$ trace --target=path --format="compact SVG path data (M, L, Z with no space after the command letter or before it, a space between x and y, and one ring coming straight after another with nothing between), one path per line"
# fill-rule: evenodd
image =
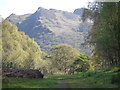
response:
M75 88L92 88L92 87L84 82L76 81L78 82L69 82L66 80L59 80L59 84L58 88L72 88L70 87Z
M69 83L68 83L64 80L59 80L60 84L59 84L58 88L69 88Z

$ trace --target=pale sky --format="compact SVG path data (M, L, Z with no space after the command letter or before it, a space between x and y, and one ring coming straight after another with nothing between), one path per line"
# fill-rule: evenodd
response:
M83 7L87 7L87 2L92 0L0 0L0 16L1 14L3 18L5 18L11 14L12 13L16 13L14 14L20 15L29 13L33 13L39 8L37 7L42 7L48 9L52 8L54 9L67 11L72 12L76 9L79 8Z

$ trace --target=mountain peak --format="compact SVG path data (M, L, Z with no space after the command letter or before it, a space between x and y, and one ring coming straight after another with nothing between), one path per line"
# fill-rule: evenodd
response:
M13 13L9 16L15 16L17 14Z
M46 9L42 7L39 7L35 13L32 15L36 17L36 18L43 17L50 18L54 18L55 16L54 12L50 10Z
M72 12L63 11L61 10L51 9L47 9L40 7L33 13L33 14L25 16L26 15L16 15L12 17L9 18L9 21L17 25L20 31L23 31L32 38L34 38L41 47L43 51L49 51L49 50L52 45L56 45L64 43L72 45L72 46L81 50L81 52L85 52L86 49L82 48L82 49L78 47L82 47L81 45L84 41L84 37L87 36L89 30L90 30L92 23L85 21L87 22L82 22L80 15L73 14ZM70 42L73 41L75 42Z
M47 11L48 11L48 10L42 7L38 7L38 8L35 13L36 14L41 14Z
M38 7L37 11L40 11L45 9L42 7Z
M14 17L18 16L14 13L13 13L11 14L6 18Z

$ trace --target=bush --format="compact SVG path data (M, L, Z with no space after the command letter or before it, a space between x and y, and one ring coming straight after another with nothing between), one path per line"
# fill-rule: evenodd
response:
M79 54L81 55L74 60L76 61L74 61L72 66L71 67L77 72L84 72L88 71L90 67L90 63L88 62L90 62L89 58L85 55L83 54Z

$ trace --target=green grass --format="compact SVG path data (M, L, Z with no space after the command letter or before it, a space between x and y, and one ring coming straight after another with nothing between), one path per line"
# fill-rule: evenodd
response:
M98 72L82 72L77 74L71 75L48 75L44 77L46 78L40 79L31 79L15 78L9 78L9 81L11 81L7 84L4 83L3 86L3 88L62 88L66 87L73 88L118 88L120 85L120 72L112 72L117 70L116 67L115 68L109 69L105 69L101 70Z
M23 78L25 79L21 78L9 78L9 81L11 81L7 84L3 84L3 88L55 88L57 86L58 82L59 81L54 80L44 79L31 79Z
M120 82L119 78L117 78L116 82L113 81L113 77L119 76L118 75L118 73L108 72L80 72L82 73L71 75L63 75L49 76L50 79L63 80L64 80L68 83L71 88L88 88L86 87L91 88L117 88L119 86ZM120 76L120 73L119 74Z

